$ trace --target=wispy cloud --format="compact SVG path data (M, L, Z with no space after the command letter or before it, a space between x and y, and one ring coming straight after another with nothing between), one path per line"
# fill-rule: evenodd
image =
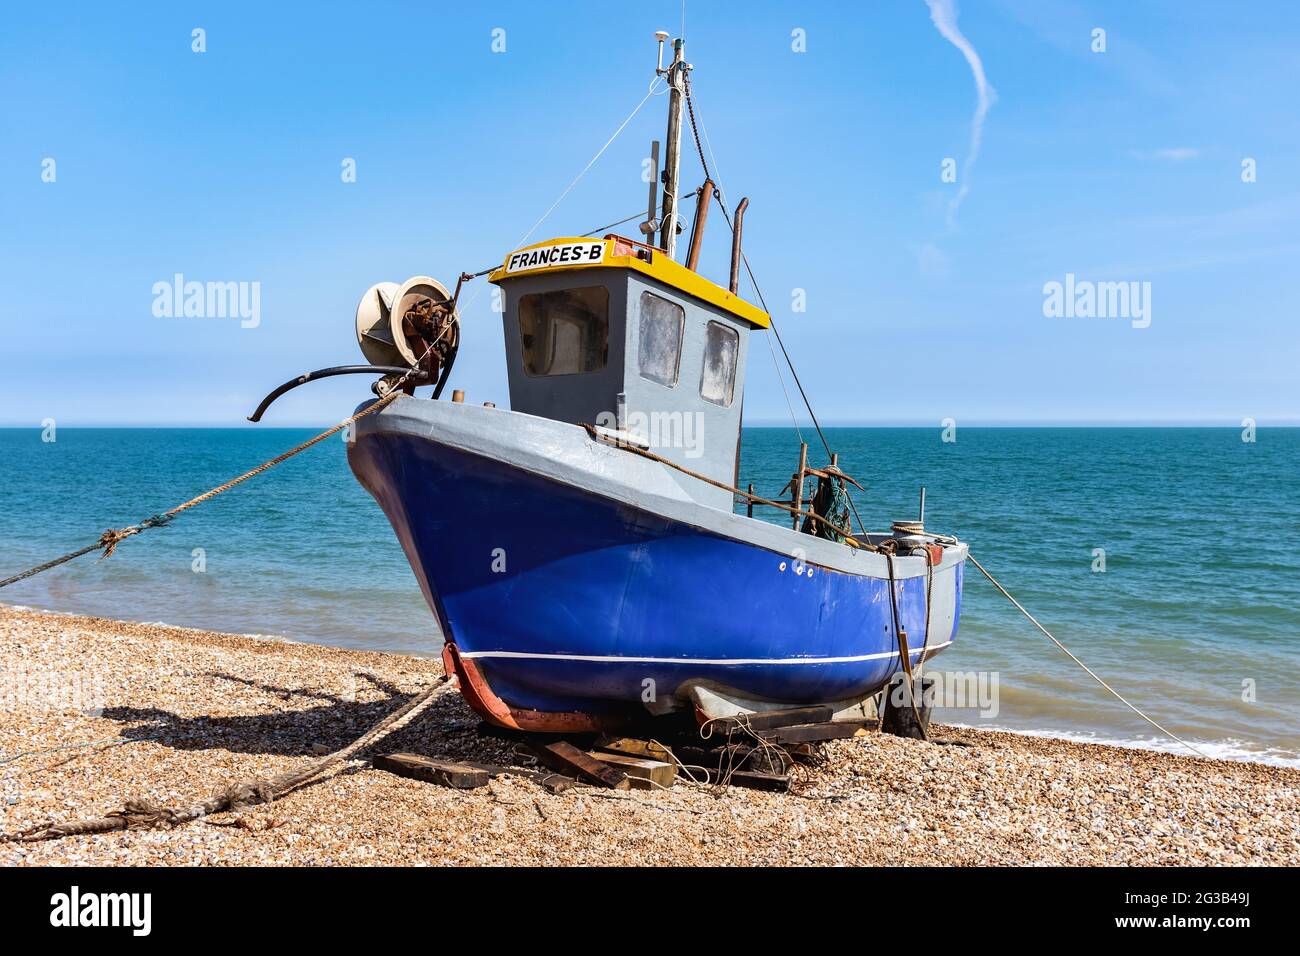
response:
M973 46L957 26L958 12L953 0L924 0L929 8L932 21L942 36L955 46L963 55L969 64L976 87L977 103L971 126L970 144L964 167L961 172L959 189L949 205L948 216L950 228L954 224L956 211L969 191L970 177L981 147L985 118L996 97L995 92L987 80L981 59Z
M947 278L949 267L949 258L937 244L930 242L915 245L909 244L907 248L914 256L919 273L926 278L939 279Z
M1177 163L1189 161L1197 158L1200 154L1200 149L1193 147L1171 147L1149 150L1129 150L1129 156L1144 161L1169 162Z

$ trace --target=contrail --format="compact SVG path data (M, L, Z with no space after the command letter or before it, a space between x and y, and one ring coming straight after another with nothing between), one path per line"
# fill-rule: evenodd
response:
M932 20L939 32L961 52L969 64L977 89L977 106L972 120L970 146L960 178L959 190L949 205L948 221L951 228L957 210L969 190L970 174L978 157L981 144L984 121L996 95L986 78L982 62L977 52L957 26L958 13L952 0L925 0L930 12Z

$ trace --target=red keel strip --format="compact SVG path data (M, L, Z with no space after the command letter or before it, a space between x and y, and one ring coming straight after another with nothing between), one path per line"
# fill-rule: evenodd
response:
M471 708L492 725L528 732L551 733L595 733L614 728L619 722L597 716L576 712L550 712L510 707L493 692L477 663L460 655L455 645L449 642L444 645L442 656L445 670L458 676L462 696Z

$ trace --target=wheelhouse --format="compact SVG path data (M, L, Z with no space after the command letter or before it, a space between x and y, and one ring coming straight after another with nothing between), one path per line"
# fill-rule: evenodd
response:
M603 238L559 238L512 252L489 279L503 289L503 320L511 409L550 419L595 426L728 486L736 481L749 332L770 326L768 314L673 260L662 250L611 234ZM731 493L692 481L690 495L707 504L731 510Z

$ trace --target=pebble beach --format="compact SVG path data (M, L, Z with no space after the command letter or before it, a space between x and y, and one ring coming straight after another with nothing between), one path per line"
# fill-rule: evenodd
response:
M456 790L395 776L358 759L276 802L215 816L172 830L118 832L39 843L0 842L2 865L892 865L1295 865L1300 863L1300 770L995 732L942 727L931 730L938 743L873 734L824 745L824 764L807 771L790 794L677 783L670 791L614 791L583 787L552 795L527 777L501 776L480 790ZM102 815L139 796L170 806L193 802L238 779L294 770L351 741L410 696L440 680L442 664L432 659L0 607L0 831L11 833L49 821ZM376 749L510 764L514 743L481 733L479 718L452 692Z

